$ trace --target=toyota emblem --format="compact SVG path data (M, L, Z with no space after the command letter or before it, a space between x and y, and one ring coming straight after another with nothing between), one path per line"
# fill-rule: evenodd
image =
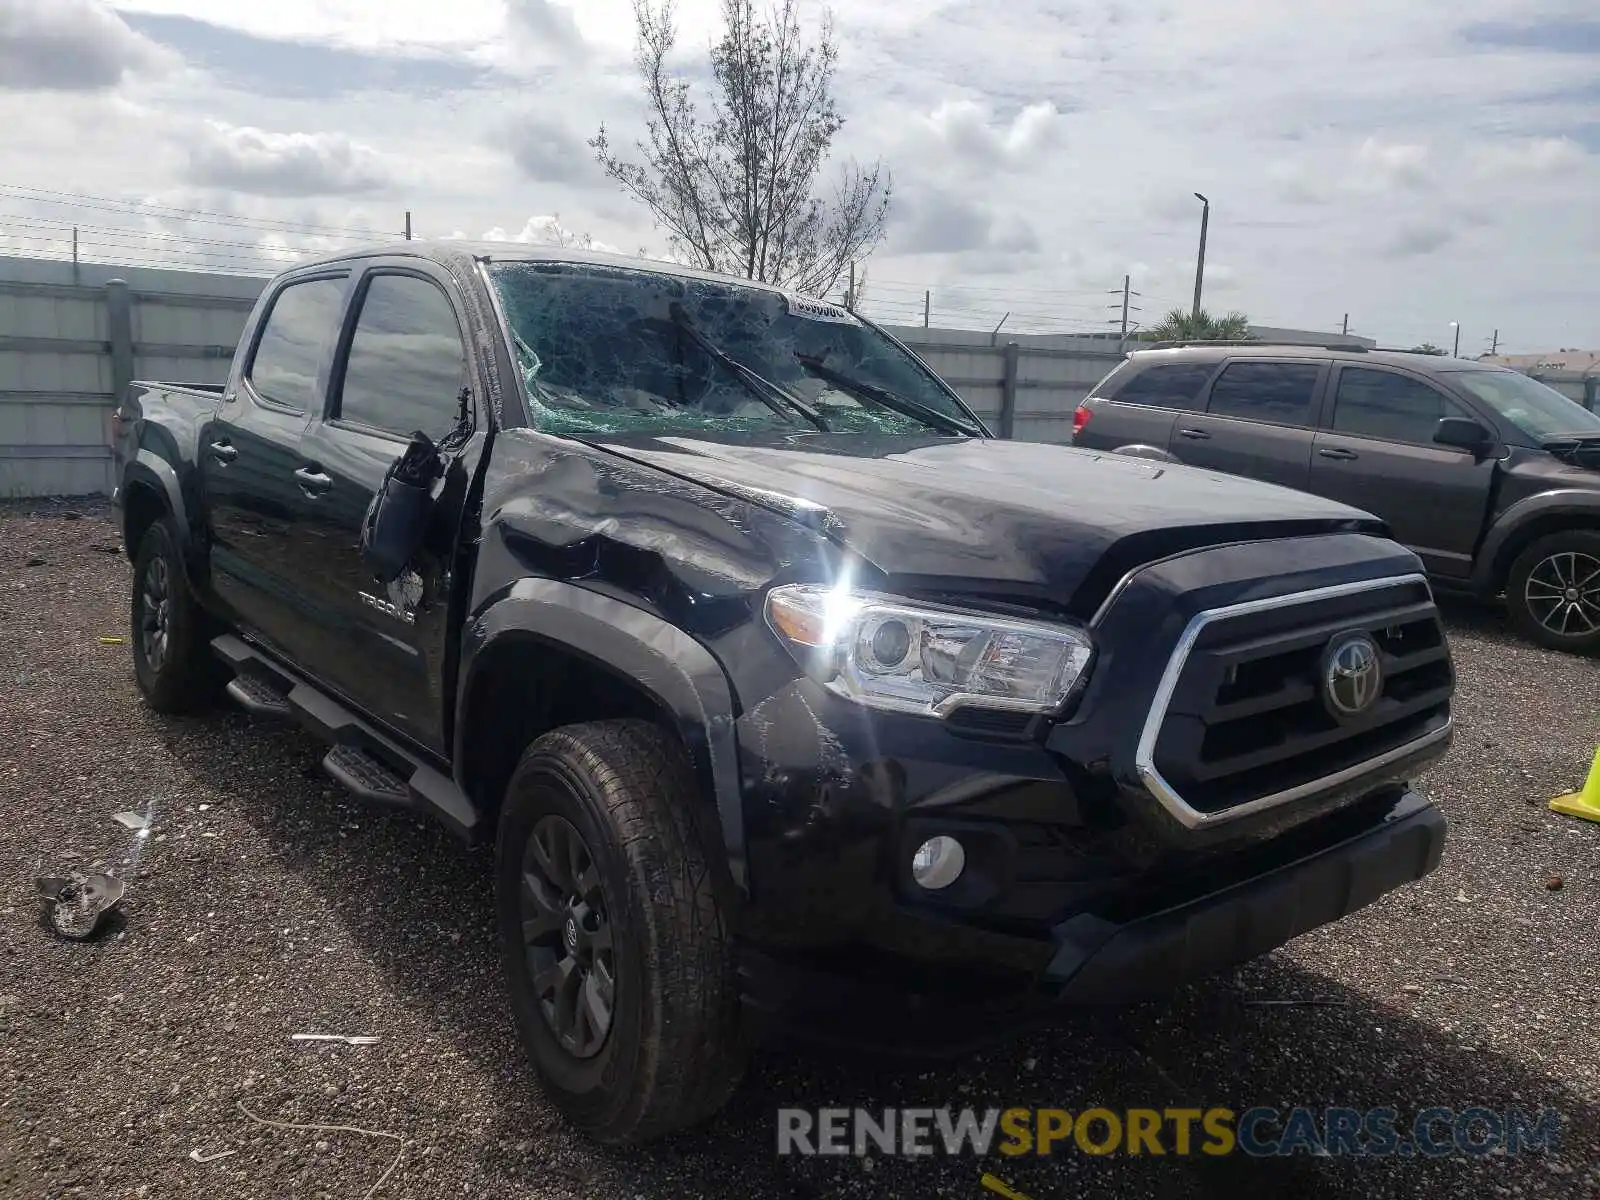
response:
M1369 712L1382 694L1384 681L1380 651L1374 639L1364 631L1341 635L1331 640L1323 658L1322 687L1325 702L1332 715L1341 720L1357 719Z

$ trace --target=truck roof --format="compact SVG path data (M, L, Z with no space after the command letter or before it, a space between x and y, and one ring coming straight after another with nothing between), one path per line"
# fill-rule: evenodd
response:
M294 269L323 266L367 258L408 256L422 258L447 266L469 268L474 259L496 262L556 262L609 266L707 281L731 283L781 294L787 289L771 284L734 276L706 271L677 263L633 255L584 249L513 242L453 239L437 241L398 241L341 251L296 263Z

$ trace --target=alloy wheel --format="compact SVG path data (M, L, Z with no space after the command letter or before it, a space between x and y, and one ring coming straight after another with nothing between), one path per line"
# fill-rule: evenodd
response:
M529 836L523 856L519 906L528 969L542 1014L560 1044L576 1058L589 1059L601 1051L612 1025L616 988L612 933L595 858L578 830L563 817L552 815L540 819Z
M1560 637L1589 636L1600 630L1600 558L1583 552L1563 551L1549 556L1539 562L1529 574L1524 587L1524 601L1530 613L1543 628Z
M169 643L171 612L170 578L166 560L158 556L151 559L147 565L143 576L140 621L141 646L145 660L153 671L160 671L165 662Z

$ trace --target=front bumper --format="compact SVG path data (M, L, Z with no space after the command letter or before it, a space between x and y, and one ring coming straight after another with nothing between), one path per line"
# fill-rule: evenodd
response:
M1044 975L1057 1000L1084 1003L1123 1003L1159 994L1178 984L1259 957L1299 935L1342 918L1392 890L1432 873L1441 859L1447 828L1443 814L1416 794L1409 792L1390 818L1375 829L1271 871L1198 898L1118 925L1084 913L1055 928L1059 946Z
M745 1003L760 1031L794 1032L808 1039L893 1053L964 1053L1009 1036L1072 1005L1124 1003L1165 994L1180 985L1263 955L1298 935L1337 920L1437 868L1446 838L1446 823L1439 811L1417 793L1405 790L1375 825L1249 877L1128 918L1080 912L1054 927L1045 950L1049 957L1042 973L1027 989L959 999L924 993L881 977L870 982L809 969L748 949L742 965Z

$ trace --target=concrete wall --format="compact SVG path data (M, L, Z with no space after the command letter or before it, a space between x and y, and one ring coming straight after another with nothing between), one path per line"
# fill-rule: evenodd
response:
M1124 358L1116 340L1062 335L1019 335L1009 338L981 332L885 326L928 363L1000 436L1038 442L1065 443L1071 441L1071 418L1080 401Z
M201 383L224 383L239 332L266 280L252 276L74 264L49 260L0 257L0 497L105 493L112 487L108 420L120 388L135 378ZM890 330L926 360L1000 436L1052 443L1070 442L1072 414L1081 400L1124 357L1115 339L1056 335L992 335L987 332L890 326ZM1535 376L1600 412L1595 377L1541 373Z
M265 280L254 277L140 268L123 268L22 258L0 258L0 498L105 493L112 487L109 418L119 389L134 377L217 384L225 380L239 332Z

